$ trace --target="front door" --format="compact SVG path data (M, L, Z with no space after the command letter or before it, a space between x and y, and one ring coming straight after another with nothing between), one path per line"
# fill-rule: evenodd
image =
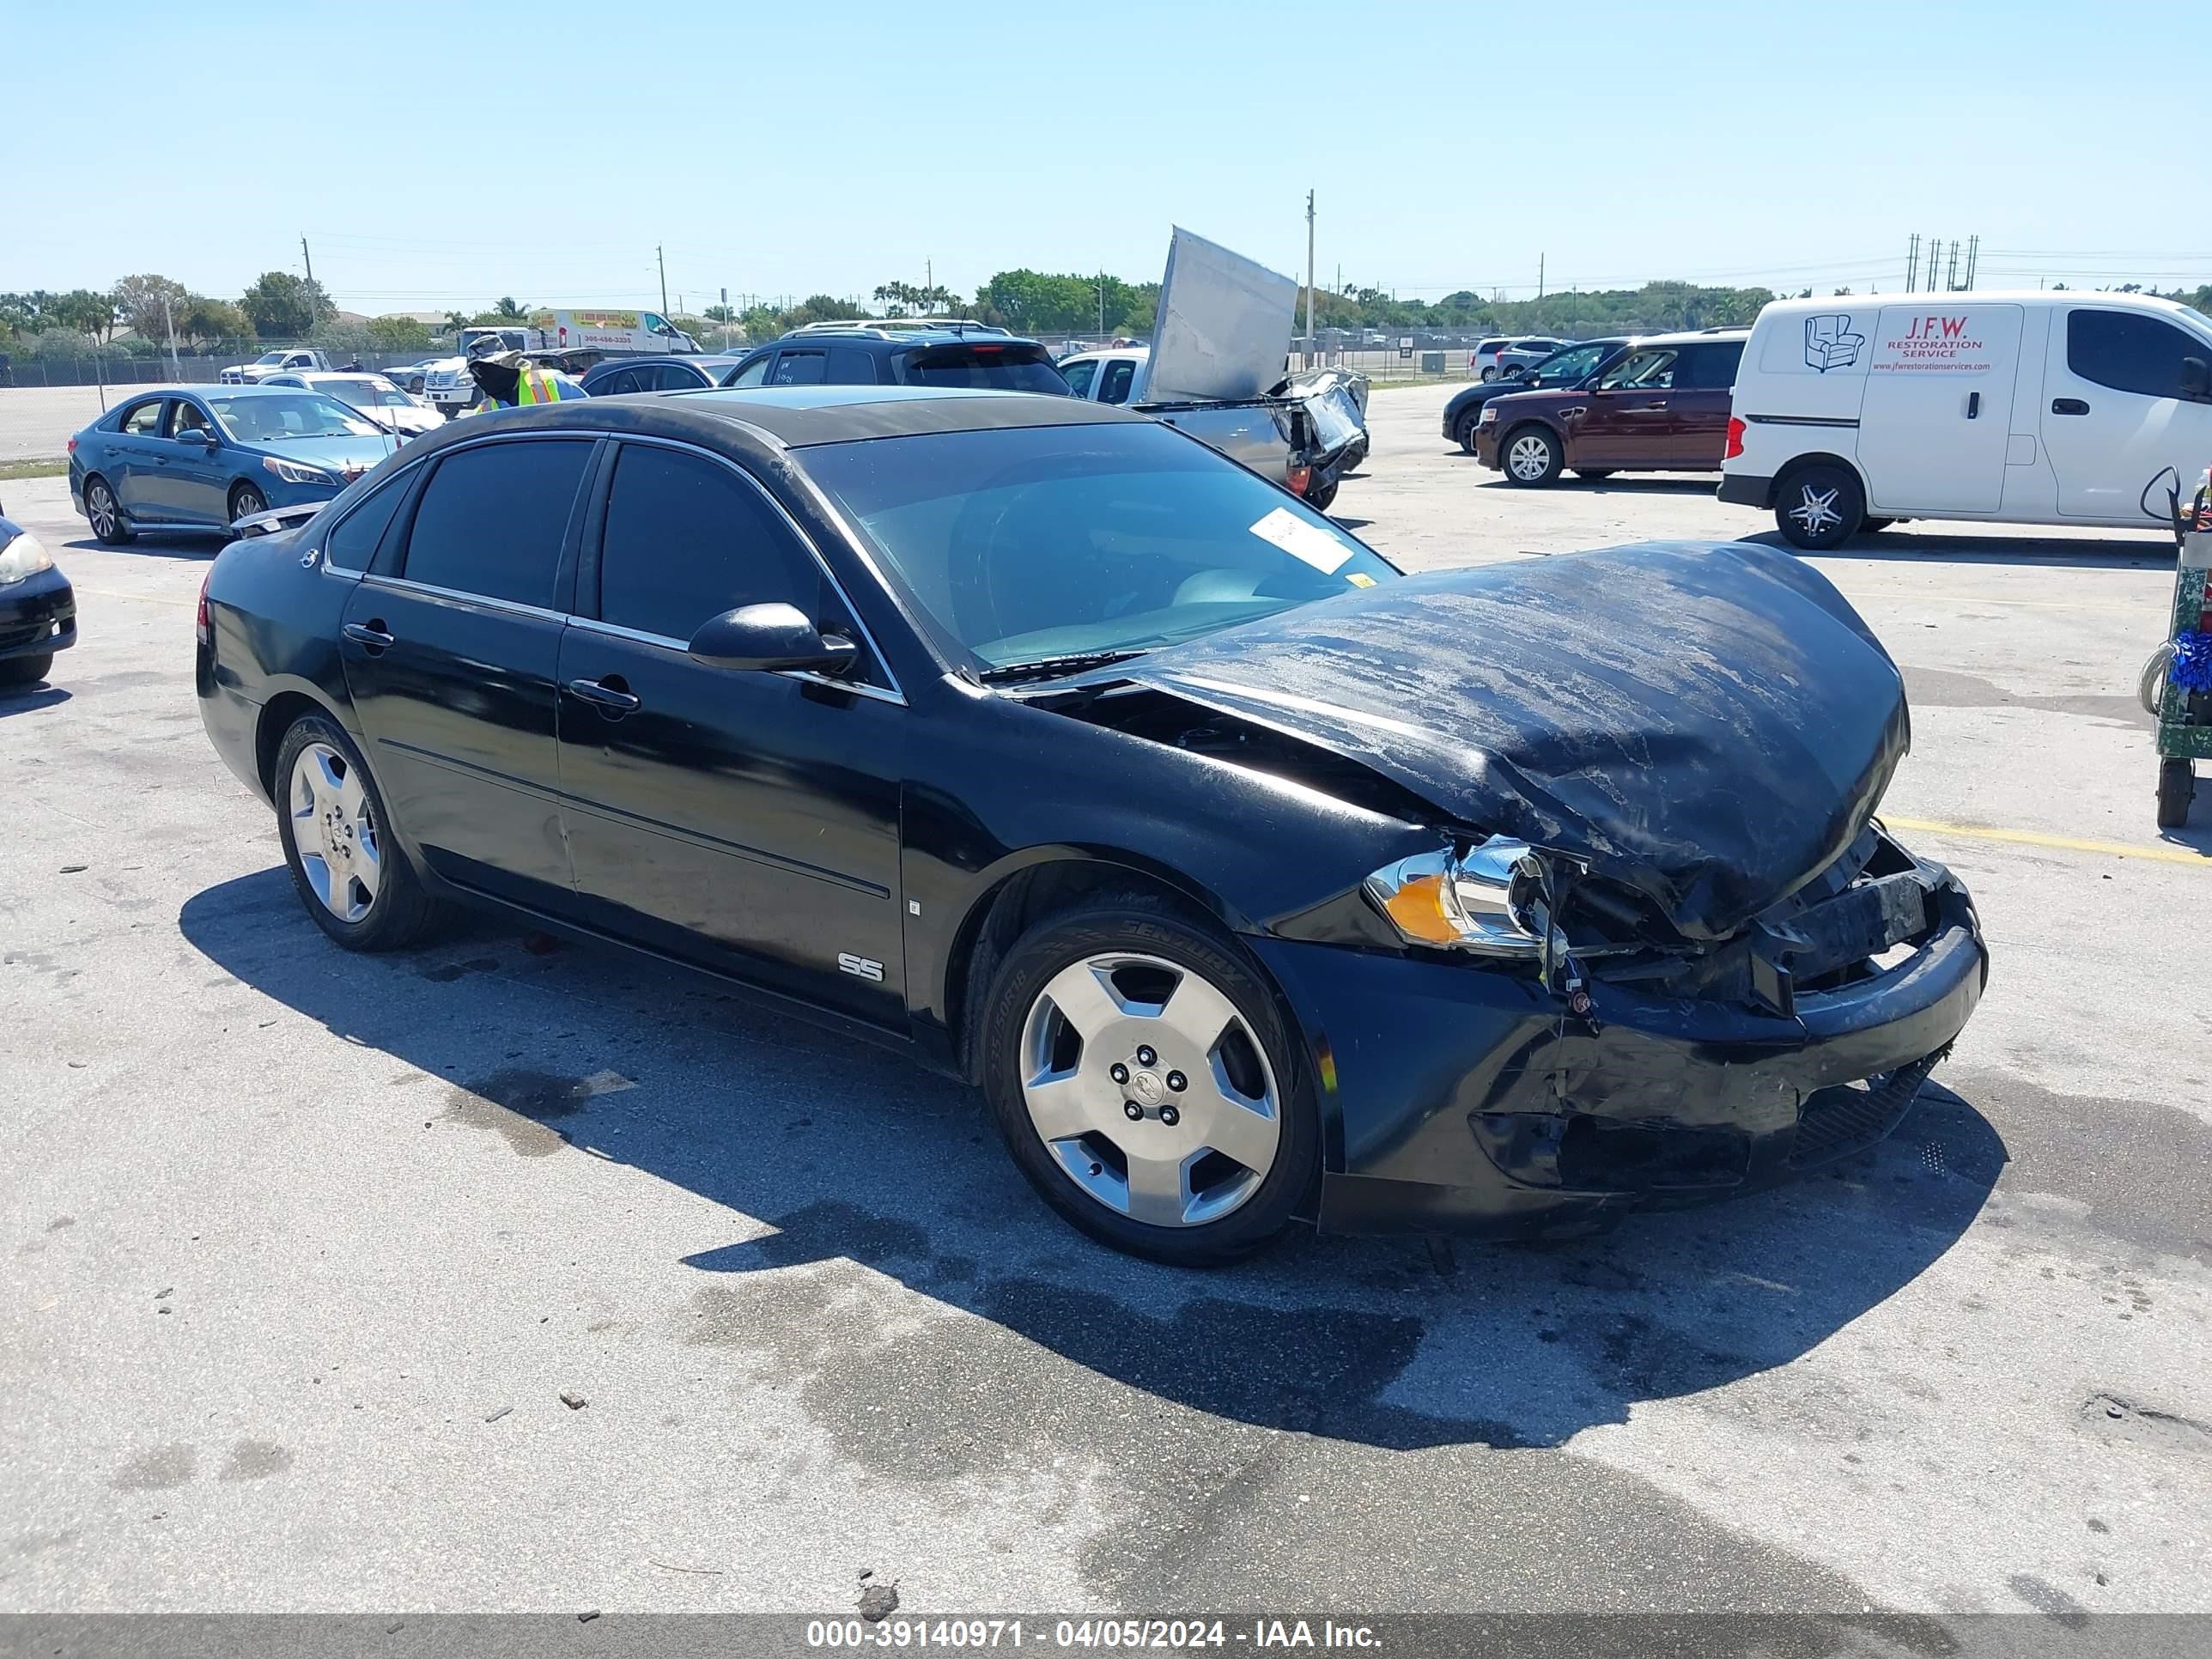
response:
M447 453L422 492L390 575L382 556L351 595L343 617L342 654L368 760L398 830L437 873L454 882L541 908L563 909L574 891L559 812L555 690L577 507L597 444L588 438L496 438Z
M167 421L172 449L161 477L166 516L187 524L218 526L229 523L227 495L229 470L222 434L206 409L191 398L173 398Z
M1972 301L1961 296L1940 295L1916 306L1885 306L1880 313L1860 414L1856 454L1868 481L1869 507L1876 512L1995 512L2002 495L2023 313L2021 306Z
M820 562L760 485L730 463L686 449L635 441L623 445L613 473L597 559L585 559L574 620L560 651L559 765L582 915L599 926L700 963L890 1027L903 1020L902 933L898 884L899 762L912 733L906 710L880 665L870 663L850 689L793 675L728 671L694 662L685 647L700 623L739 605L793 603L824 624L853 631Z
M2212 404L2183 392L2183 365L2190 357L2212 363L2212 344L2161 317L2137 311L2075 306L2052 320L2039 419L2045 447L2057 482L2057 511L2065 517L2149 520L2142 507L2148 483L2161 469L2172 467L2188 494L2212 454ZM2161 493L2148 491L2156 514L2166 511Z
M1567 406L1583 411L1566 423L1570 435L1569 465L1577 468L1656 467L1671 461L1672 402L1675 348L1655 346L1634 350L1603 374L1595 387Z

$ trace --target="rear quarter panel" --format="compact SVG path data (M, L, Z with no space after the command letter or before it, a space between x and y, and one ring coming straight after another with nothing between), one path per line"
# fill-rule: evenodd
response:
M203 698L221 697L262 710L288 693L305 696L358 736L338 649L342 612L358 578L328 570L317 556L312 568L301 563L315 526L311 523L303 532L233 542L218 556L208 578L207 598L211 636L199 687ZM210 734L236 771L253 759L228 752L228 745L240 740L233 733L216 731L210 722Z

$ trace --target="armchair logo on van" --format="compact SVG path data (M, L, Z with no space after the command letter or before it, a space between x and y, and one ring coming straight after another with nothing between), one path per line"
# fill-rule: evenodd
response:
M1804 360L1808 366L1824 374L1832 369L1854 366L1866 337L1852 330L1848 313L1809 316L1804 323Z

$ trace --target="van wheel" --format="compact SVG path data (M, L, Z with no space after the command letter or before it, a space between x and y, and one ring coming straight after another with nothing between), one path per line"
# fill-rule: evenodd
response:
M1531 423L1517 428L1507 435L1501 447L1504 474L1510 483L1524 487L1547 486L1556 481L1561 471L1564 459L1559 441L1547 428Z
M1895 519L1867 517L1862 520L1860 529L1861 534L1873 534L1890 528L1897 522Z
M1864 517L1863 495L1855 476L1840 466L1822 464L1802 467L1786 475L1777 489L1775 511L1778 530L1794 546L1805 550L1828 550L1839 546L1858 532Z

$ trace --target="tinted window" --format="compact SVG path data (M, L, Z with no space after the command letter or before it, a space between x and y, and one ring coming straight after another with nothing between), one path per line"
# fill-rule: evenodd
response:
M764 354L744 364L723 384L733 387L763 385L771 355Z
M123 418L119 428L123 432L138 435L154 435L159 431L163 406L163 399L155 398L133 407Z
M1103 402L1116 404L1126 404L1130 395L1135 367L1134 360L1117 359L1107 363L1098 399Z
M339 568L357 571L368 569L406 493L411 479L398 479L382 485L349 514L325 541L325 562Z
M1543 361L1534 372L1534 383L1540 385L1571 385L1580 381L1595 370L1610 349L1601 345L1585 345L1562 351Z
M842 385L871 385L878 382L875 355L863 349L853 347L832 347L828 353L828 378L829 383Z
M819 384L824 382L826 369L825 353L820 350L793 351L786 349L778 359L772 383L777 386Z
M2081 378L2112 389L2157 398L2179 396L2182 359L2188 357L2212 360L2212 349L2174 325L2155 317L2118 311L2073 310L2068 317L2067 357L2069 370Z
M586 441L538 441L495 442L456 452L442 461L421 501L409 539L404 573L409 580L546 608L552 607L561 548L574 498L593 446Z
M1098 366L1097 360L1085 360L1065 365L1061 372L1071 391L1079 398L1088 398Z
M639 389L635 371L623 368L615 372L594 382L590 390L593 395L608 396L635 392Z
M1729 342L1687 346L1680 349L1673 368L1673 386L1676 389L1728 389L1732 387L1743 347L1741 343Z
M1066 396L1067 383L1042 347L1031 345L963 344L918 348L904 357L902 378L908 384L1036 392Z
M1216 453L1151 422L935 434L806 449L805 469L838 499L880 551L881 561L949 638L991 666L1084 652L1146 648L1395 578L1392 568L1322 515Z
M695 455L648 446L625 446L619 459L607 507L601 555L600 617L610 623L687 641L705 620L738 605L779 601L794 604L819 621L820 569L758 490L729 467Z

